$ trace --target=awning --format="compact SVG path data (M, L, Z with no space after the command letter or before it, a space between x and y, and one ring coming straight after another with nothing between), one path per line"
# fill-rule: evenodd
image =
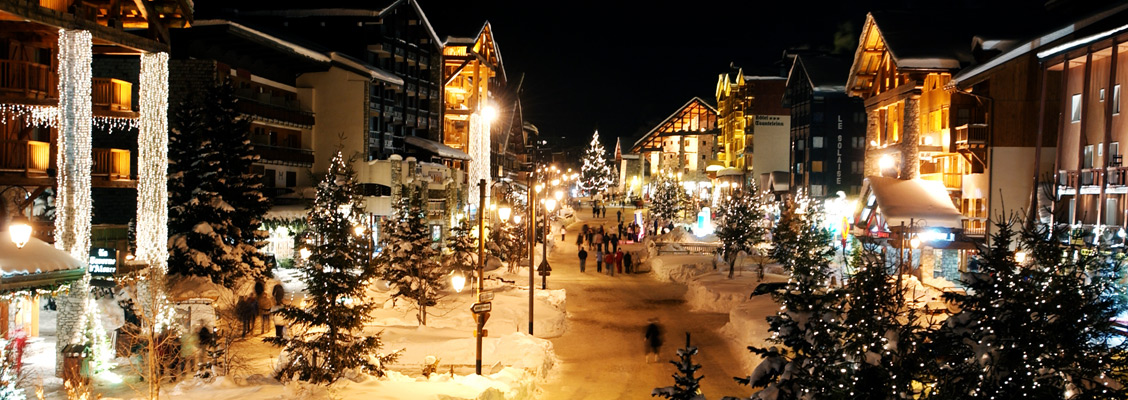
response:
M873 176L866 178L868 189L864 194L862 206L866 208L876 207L889 227L899 226L903 223L908 226L912 222L932 227L961 228L962 215L954 205L945 186L941 182L920 179L904 180L893 178Z
M0 293L11 292L26 289L40 288L68 283L82 277L85 272L85 263L76 259L69 254L35 238L31 238L23 248L17 248L11 240L10 234L6 231L0 231Z
M435 141L413 136L406 136L405 143L434 154L442 158L454 159L467 161L472 160L470 156L463 152Z

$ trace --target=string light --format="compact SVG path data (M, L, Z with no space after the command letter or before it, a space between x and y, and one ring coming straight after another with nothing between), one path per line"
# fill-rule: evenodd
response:
M31 105L0 103L0 113L6 120L13 119L19 119L24 121L25 126L30 127L34 126L45 127L56 126L55 122L58 111L58 108L53 106Z
M139 125L139 118L114 117L94 116L92 122L93 126L100 130L112 133L115 131L126 131L138 129Z
M468 177L472 183L472 190L468 191L467 198L468 204L478 205L479 184L484 178L486 186L490 185L490 121L477 113L470 114L469 125L469 143L468 148L471 159L468 173Z
M57 159L58 172L55 228L56 234L56 247L68 252L78 260L87 260L90 244L91 204L90 173L92 164L91 147L92 102L91 93L92 34L88 31L60 29L58 43L58 88L59 98L58 117L59 127Z
M140 108L138 148L137 221L136 227L137 241L137 259L151 266L158 267L163 271L167 264L168 211L167 199L168 131L167 115L168 101L168 53L148 53L141 56L140 86L139 91Z

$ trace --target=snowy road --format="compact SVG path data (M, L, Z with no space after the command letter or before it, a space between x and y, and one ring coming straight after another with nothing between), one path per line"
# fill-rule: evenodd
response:
M645 274L608 276L594 272L594 254L589 256L586 274L579 272L575 239L582 224L604 224L608 229L616 226L615 209L609 207L606 219L590 220L590 208L576 210L581 220L568 231L566 245L549 255L553 271L548 283L549 289L566 288L569 327L564 336L552 339L558 358L563 362L544 385L540 399L649 399L652 388L672 385L675 368L668 361L674 359L676 349L685 346L685 332L691 332L693 342L700 350L694 361L703 366L698 375L706 376L701 382L703 392L710 400L725 396L747 396L751 391L748 387L737 385L731 378L735 376L746 376L749 371L742 371L732 349L716 331L727 322L729 314L690 312L684 301L685 286L677 283L660 282ZM665 329L665 342L658 362L644 363L643 331L648 319L657 316ZM633 210L626 208L623 217Z

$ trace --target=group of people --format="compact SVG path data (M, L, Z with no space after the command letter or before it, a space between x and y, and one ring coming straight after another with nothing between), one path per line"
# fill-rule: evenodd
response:
M586 262L589 254L584 245L585 241L594 252L597 272L602 273L605 263L609 274L620 273L632 273L633 255L629 252L623 252L619 247L619 236L614 233L609 233L601 226L596 229L585 224L576 242L579 249L578 254L580 265L580 272L586 272ZM620 230L622 226L620 222Z

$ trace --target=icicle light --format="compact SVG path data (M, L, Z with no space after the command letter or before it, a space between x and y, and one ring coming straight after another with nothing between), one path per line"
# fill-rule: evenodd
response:
M112 133L115 131L123 131L137 129L139 128L139 119L135 118L111 117L95 116L93 119L93 126L108 133Z
M56 125L56 117L58 113L57 107L51 106L45 106L14 104L1 103L0 106L0 114L6 119L21 118L26 126L30 127L32 126L47 127Z
M484 179L488 188L490 181L490 121L478 113L470 115L469 124L469 144L468 148L471 159L468 177L471 183L470 190L467 194L467 203L477 205L479 198L479 182Z
M167 203L168 127L167 119L168 99L168 53L149 53L141 55L140 88L140 130L138 138L138 167L136 240L137 244L137 259L151 266L159 266L163 271L167 263L168 212Z
M58 90L59 96L58 119L59 125L57 166L58 166L55 228L56 234L56 247L68 252L78 260L87 260L90 244L91 210L91 198L90 177L92 164L91 145L92 104L91 91L92 36L88 31L60 29L58 43Z

